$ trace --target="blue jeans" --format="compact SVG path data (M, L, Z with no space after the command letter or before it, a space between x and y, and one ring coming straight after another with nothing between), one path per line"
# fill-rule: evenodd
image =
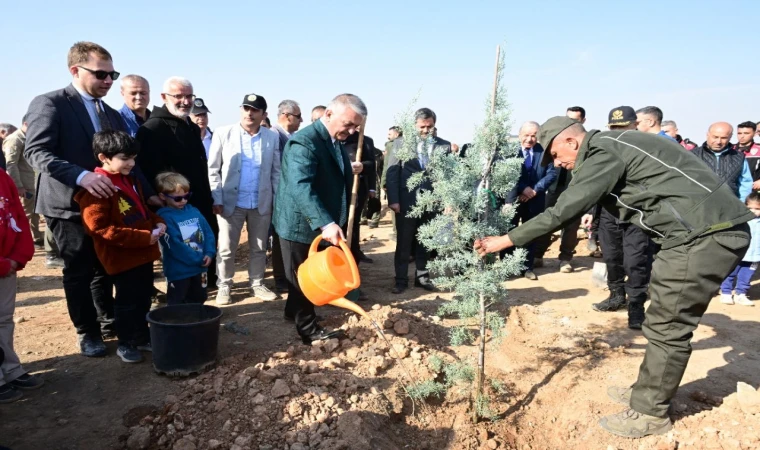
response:
M721 294L731 294L734 286L734 282L736 279L736 285L735 292L737 295L742 294L746 295L750 287L750 282L756 270L757 263L741 261L731 273L726 278L721 285Z

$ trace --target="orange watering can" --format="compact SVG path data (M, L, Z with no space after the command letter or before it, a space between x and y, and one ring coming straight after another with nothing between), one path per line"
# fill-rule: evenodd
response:
M297 277L301 290L309 301L318 306L322 306L326 304L348 309L367 318L366 312L360 307L344 297L349 291L360 287L360 277L357 265L348 246L343 240L339 241L339 248L332 246L322 251L317 251L318 245L322 240L321 236L317 236L310 246L308 257L298 268Z

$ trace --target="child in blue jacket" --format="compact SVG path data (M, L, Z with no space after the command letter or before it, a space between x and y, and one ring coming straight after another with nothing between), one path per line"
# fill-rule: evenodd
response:
M168 283L167 296L167 304L202 303L207 299L207 269L214 260L216 252L216 243L211 228L200 212L188 203L191 194L189 181L182 175L174 172L163 172L156 177L156 185L160 197L167 205L156 212L167 223L166 235L160 240L164 273Z

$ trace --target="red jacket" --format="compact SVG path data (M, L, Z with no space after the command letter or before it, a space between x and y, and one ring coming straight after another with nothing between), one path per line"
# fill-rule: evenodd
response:
M11 267L11 259L18 264L17 270L21 270L32 258L34 254L34 245L29 225L19 197L17 189L12 179L4 170L0 168L0 276L7 274Z
M158 223L164 223L163 219L151 211L145 204L142 188L132 177L127 177L138 194L143 207L139 208L134 199L135 195L129 195L120 189L110 198L97 199L84 188L73 197L80 204L83 224L86 231L93 239L96 254L109 275L117 274L161 258L158 243L150 243L152 231Z

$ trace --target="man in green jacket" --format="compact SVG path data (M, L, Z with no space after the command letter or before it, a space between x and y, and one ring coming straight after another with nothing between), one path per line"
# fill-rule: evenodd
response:
M298 285L296 275L298 267L306 260L311 242L318 236L334 245L345 238L341 227L346 224L354 174L360 173L364 167L361 162L351 162L342 142L359 127L367 113L366 106L359 97L349 94L342 94L333 99L326 109L323 116L291 137L284 149L281 170L281 177L276 197L272 222L280 238L284 269L288 285L288 297L285 309L285 319L295 321L297 331L305 344L334 337L337 333L329 332L317 324L314 306L304 295Z
M599 425L613 434L633 438L665 433L673 427L666 412L681 380L691 353L690 340L712 297L722 281L742 258L751 238L747 222L755 216L723 185L709 168L672 141L637 131L586 131L581 124L567 117L553 117L541 126L538 139L546 149L542 165L553 159L555 166L571 170L574 178L555 206L503 236L486 237L475 242L475 248L482 256L514 246L522 246L543 235L563 227L598 203L614 216L642 228L662 247L654 263L649 294L651 300L642 329L648 343L636 384L626 388L610 387L607 392L612 399L630 407L620 413L602 418Z

